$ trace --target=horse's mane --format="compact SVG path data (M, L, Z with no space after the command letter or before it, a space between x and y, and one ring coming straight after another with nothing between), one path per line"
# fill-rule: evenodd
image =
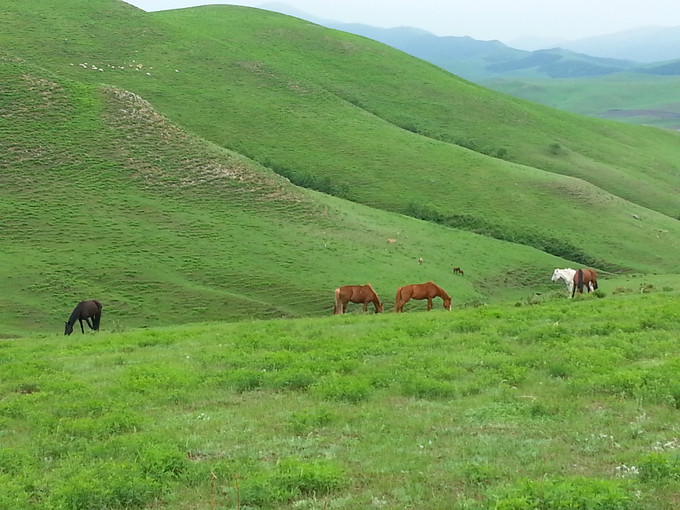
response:
M78 320L80 312L81 304L80 306L80 302L74 309L68 320L68 324L71 325L75 324L76 320Z
M382 303L379 297L376 292L373 288L371 284L372 283L367 283L366 285L372 292L375 297L375 298L380 305L382 305Z
M441 297L444 299L450 299L450 297L446 291L440 286L436 284L431 280L426 283L433 285L441 294Z

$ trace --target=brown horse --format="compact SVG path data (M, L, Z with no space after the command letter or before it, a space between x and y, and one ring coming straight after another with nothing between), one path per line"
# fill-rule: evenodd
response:
M571 297L574 297L576 289L578 288L579 294L583 294L584 285L589 293L592 287L593 291L598 289L597 279L597 275L594 270L585 268L587 269L580 269L576 271L573 277L573 283Z
M433 306L432 298L439 297L443 298L443 304L445 309L450 311L452 299L442 288L430 281L429 282L420 284L411 284L398 288L395 300L394 312L403 312L403 308L405 303L412 299L421 300L426 298L428 302L427 311L431 310Z
M70 335L73 331L73 326L77 319L80 323L82 333L84 334L83 321L84 319L92 331L93 330L99 330L102 308L102 304L96 300L91 300L87 301L81 301L74 309L69 319L65 324L65 335ZM92 322L89 321L91 317Z
M453 273L456 274L461 274L459 275L464 276L464 272L460 267L456 267L454 268L453 269Z
M335 289L335 303L334 314L342 314L346 312L348 302L359 303L363 303L363 311L367 312L368 303L373 303L375 309L375 313L381 313L383 310L383 305L370 283L365 285L346 285Z

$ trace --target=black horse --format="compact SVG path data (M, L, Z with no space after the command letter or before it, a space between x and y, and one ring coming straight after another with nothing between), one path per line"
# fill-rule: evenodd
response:
M80 323L82 333L84 334L83 320L85 320L91 330L99 330L102 308L102 304L96 300L89 300L87 301L81 301L74 309L69 319L65 324L65 335L70 335L73 331L73 326L77 319ZM91 317L92 322L89 321Z

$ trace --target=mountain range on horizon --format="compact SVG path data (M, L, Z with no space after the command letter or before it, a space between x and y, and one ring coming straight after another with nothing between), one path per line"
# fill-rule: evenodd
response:
M624 122L680 130L680 106L676 91L680 83L680 27L645 27L583 39L562 42L559 47L535 39L518 41L515 48L497 40L485 41L466 36L437 36L425 30L413 27L382 28L368 25L336 22L316 18L282 3L267 3L261 7L330 28L372 39L433 64L457 76L506 94L574 113Z
M268 2L258 6L261 8L297 17L320 25L366 36L373 39L377 35L406 33L419 34L423 39L440 40L465 40L483 43L494 43L510 49L531 52L558 48L597 58L612 59L637 62L647 64L680 59L680 26L654 26L640 27L618 32L571 40L538 38L530 35L515 39L506 44L498 40L486 41L466 36L438 36L421 28L405 26L389 28L382 28L360 23L346 23L316 17L284 3L276 2ZM385 42L378 38L379 42Z

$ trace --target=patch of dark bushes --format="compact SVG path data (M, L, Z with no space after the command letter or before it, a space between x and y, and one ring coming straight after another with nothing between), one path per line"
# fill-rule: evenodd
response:
M406 214L419 219L462 230L468 231L496 239L525 245L565 259L577 262L585 266L596 267L610 271L616 271L622 269L617 266L592 257L578 247L563 239L549 236L535 232L527 231L518 231L510 229L506 225L494 224L478 217L463 214L451 215L445 215L433 208L411 202L407 208Z
M262 164L266 166L276 173L286 178L292 183L298 186L321 192L348 200L353 200L350 187L348 183L334 181L330 176L324 176L314 175L308 172L297 172L279 164L268 161Z

